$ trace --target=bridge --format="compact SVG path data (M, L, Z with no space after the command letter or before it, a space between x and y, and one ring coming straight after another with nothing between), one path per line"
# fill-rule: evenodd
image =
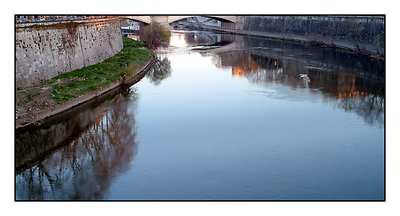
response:
M124 16L124 18L146 24L157 23L159 23L163 25L169 25L174 22L193 17L195 17L195 15L191 15L193 16ZM241 21L240 17L236 16L212 16L202 15L200 16L216 19L216 20L221 21L221 27L224 29L238 29L242 28Z

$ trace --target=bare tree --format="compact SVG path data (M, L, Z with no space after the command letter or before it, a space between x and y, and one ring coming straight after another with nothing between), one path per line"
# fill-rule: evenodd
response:
M167 47L169 44L171 33L169 29L168 28L157 23L153 23L149 25L142 28L140 32L140 39L147 44L147 45L150 49L155 50L161 47Z

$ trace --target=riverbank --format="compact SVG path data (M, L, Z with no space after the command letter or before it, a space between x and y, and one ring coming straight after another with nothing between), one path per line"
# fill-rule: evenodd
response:
M291 34L277 33L261 31L240 30L234 29L226 29L211 27L202 27L195 30L202 31L209 31L219 33L226 33L234 35L240 35L257 37L270 39L284 41L293 42L315 47L328 48L344 50L357 54L371 57L372 58L380 60L385 60L385 53L384 48L376 49L376 46L371 45L370 43L356 42L350 40L340 39L327 38L314 36L308 36L296 34Z
M118 54L103 61L97 64L61 74L49 80L44 81L38 84L16 89L16 129L39 124L45 119L97 97L124 84L129 85L136 83L145 75L146 69L150 66L152 59L150 50L145 47L144 43L132 40L128 38L123 38L124 47Z
M352 41L336 40L330 40L321 38L315 39L310 38L310 37L291 34L289 35L283 34L262 32L243 30L234 30L215 28L210 28L210 30L222 33L227 33L240 35L260 37L265 38L272 39L276 39L284 41L289 41L296 42L304 44L307 44L311 46L316 46L324 48L330 48L341 49L363 55L366 55L376 59L383 60L385 56L384 52L380 52L373 49L369 44L361 43L357 44L357 47Z

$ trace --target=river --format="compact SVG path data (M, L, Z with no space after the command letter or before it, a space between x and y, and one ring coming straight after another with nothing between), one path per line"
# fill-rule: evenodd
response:
M384 62L344 51L307 46L300 44L246 36L199 32L177 32L172 34L170 47L159 52L157 62L141 81L128 89L118 89L90 103L72 110L38 127L16 133L16 200L22 200L261 200L384 200L384 135L385 71Z

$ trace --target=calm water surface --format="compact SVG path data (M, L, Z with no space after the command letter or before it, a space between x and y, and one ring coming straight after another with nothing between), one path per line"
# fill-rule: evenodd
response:
M59 119L40 127L16 134L16 196L17 200L34 199L187 200L307 200L320 199L335 200L383 200L384 193L384 63L379 61L342 52L258 38L198 32L174 32L171 39L171 48L160 51L158 62L140 82L128 89L117 90L94 102L74 110Z

